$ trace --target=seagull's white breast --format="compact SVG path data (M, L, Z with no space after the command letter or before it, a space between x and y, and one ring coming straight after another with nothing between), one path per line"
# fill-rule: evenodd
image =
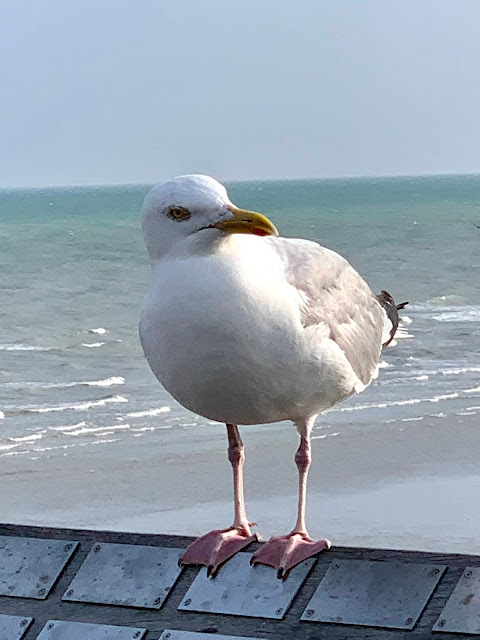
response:
M304 303L298 291L287 282L282 261L272 243L253 235L231 235L212 252L167 256L154 264L151 287L145 301L140 326L140 337L145 354L154 373L167 390L186 408L211 419L239 424L265 423L288 419L296 420L314 415L349 395L356 379L343 353L329 337L328 327L317 327L314 341L311 330L305 330L301 323L299 306Z

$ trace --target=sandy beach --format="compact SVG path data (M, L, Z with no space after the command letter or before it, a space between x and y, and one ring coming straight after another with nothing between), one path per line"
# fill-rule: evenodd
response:
M309 490L308 517L312 535L330 537L332 544L472 553L480 553L480 515L476 507L480 493L480 475L478 471L478 416L463 416L397 423L370 433L340 434L332 438L326 429L315 431ZM197 534L230 524L232 518L231 475L225 451L226 441L224 428L199 429L167 434L160 445L152 446L147 439L86 448L31 461L27 468L20 458L10 460L0 473L3 490L1 519L5 522L162 533ZM296 469L292 459L298 441L295 429L286 423L256 430L242 429L246 450L246 492L249 517L258 523L258 531L263 537L287 531L292 525L296 500Z

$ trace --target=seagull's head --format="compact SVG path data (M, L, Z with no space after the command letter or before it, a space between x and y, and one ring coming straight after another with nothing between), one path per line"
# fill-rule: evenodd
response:
M222 234L243 233L261 236L279 235L273 223L260 213L239 209L229 199L225 187L211 177L204 175L183 175L171 179L154 187L146 196L142 210L142 225L146 245L152 259L161 258L177 243L194 234L200 233L213 235L220 238Z

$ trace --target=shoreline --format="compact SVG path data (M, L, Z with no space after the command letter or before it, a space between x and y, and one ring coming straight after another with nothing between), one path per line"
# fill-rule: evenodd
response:
M480 515L475 508L480 492L477 451L480 434L477 416L448 416L442 419L430 418L420 422L398 422L366 432L351 432L313 440L313 462L309 482L307 521L312 537L328 536L337 545L457 552L480 553ZM4 490L1 520L8 523L190 535L197 535L213 528L229 526L232 518L231 472L226 455L226 437L222 428L217 432L200 428L194 432L182 432L159 447L143 438L136 443L121 441L105 446L32 460L12 458L0 474ZM259 523L257 530L264 538L288 531L293 523L296 506L297 477L293 457L297 442L296 430L286 423L257 431L241 430L246 449L245 486L249 518Z

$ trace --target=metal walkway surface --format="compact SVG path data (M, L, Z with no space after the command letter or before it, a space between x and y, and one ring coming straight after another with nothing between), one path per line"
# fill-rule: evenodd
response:
M275 570L263 566L251 567L249 560L258 543L225 564L214 579L207 578L205 568L178 568L178 557L192 538L176 536L73 530L0 524L0 640L350 640L386 638L396 640L437 638L443 640L480 636L480 556L353 548L334 548L296 566L285 581L277 580Z

